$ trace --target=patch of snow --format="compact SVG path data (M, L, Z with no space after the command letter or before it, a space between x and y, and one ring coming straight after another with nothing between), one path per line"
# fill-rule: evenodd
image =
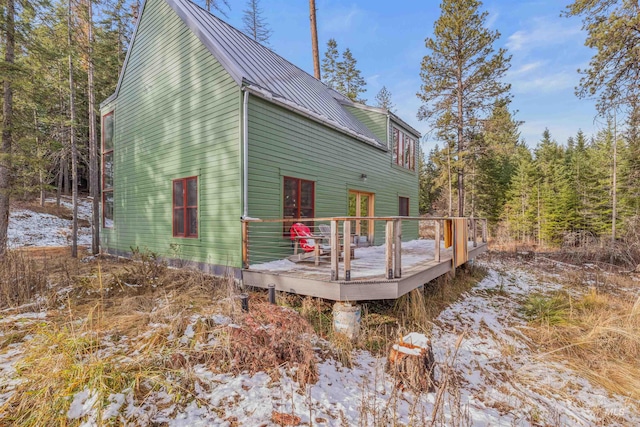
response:
M8 245L12 248L31 246L66 246L71 243L72 227L72 221L48 214L20 209L10 211L8 234ZM91 214L91 200L79 199L78 208L78 219L90 220ZM91 245L91 227L78 227L78 245ZM62 200L61 204L68 208L72 207L69 202ZM47 199L47 203L56 201Z
M75 394L73 400L67 413L67 418L71 420L75 419L79 419L83 417L92 412L94 406L98 399L98 394L86 388L84 390Z

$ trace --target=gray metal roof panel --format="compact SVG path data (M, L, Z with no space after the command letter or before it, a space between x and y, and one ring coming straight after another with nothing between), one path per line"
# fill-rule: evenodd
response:
M337 93L315 78L269 49L248 37L240 31L188 0L166 0L186 24L239 84L244 80L251 82L270 92L319 115L345 128L383 145L368 128L342 107L342 104L353 104L349 99Z

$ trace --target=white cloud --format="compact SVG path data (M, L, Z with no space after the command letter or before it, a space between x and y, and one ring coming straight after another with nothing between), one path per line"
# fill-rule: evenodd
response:
M547 47L564 43L571 39L578 37L582 37L579 24L567 20L559 22L557 18L541 17L534 17L528 24L526 29L518 30L508 37L506 45L509 50L513 52L529 50L540 47Z
M497 11L490 11L488 15L488 18L486 22L486 27L489 28L493 28L500 15Z
M536 62L532 62L524 64L512 71L510 69L509 74L509 76L516 76L529 73L532 71L536 70L542 66L543 64L544 66L544 61L534 61Z
M363 14L363 10L359 9L356 5L351 5L351 8L333 8L327 11L323 11L325 15L321 21L321 30L328 33L345 32L352 31L354 26Z
M557 73L542 74L532 78L523 78L511 80L514 93L550 93L557 92L573 88L576 84L577 76L575 72L559 72Z

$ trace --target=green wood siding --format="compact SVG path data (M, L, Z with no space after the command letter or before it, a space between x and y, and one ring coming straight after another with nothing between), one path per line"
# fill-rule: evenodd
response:
M384 144L388 144L387 123L387 115L378 112L367 110L361 108L344 106L344 108L348 111L372 131L375 136Z
M412 216L418 216L418 174L391 166L391 153L373 147L307 118L284 109L252 95L249 102L249 215L258 218L282 218L283 202L283 177L288 176L315 181L315 217L346 216L348 211L348 191L353 190L375 193L375 216L396 216L399 212L399 196L410 198L410 212ZM404 240L417 238L417 223L406 223L403 229ZM253 228L273 237L282 232L282 227L261 225ZM384 223L378 222L375 231L375 244L382 244L384 237ZM287 238L282 238L280 244L273 244L273 248L280 246L279 255L292 253ZM260 249L264 254L270 251L267 243ZM366 183L360 178L363 173L367 175Z
M236 83L167 4L162 0L147 0L115 105L115 136L114 229L102 229L102 248L125 252L137 247L149 250L163 256L216 265L241 266L241 172L240 123L241 92ZM198 201L199 231L197 239L172 237L172 179L198 175Z

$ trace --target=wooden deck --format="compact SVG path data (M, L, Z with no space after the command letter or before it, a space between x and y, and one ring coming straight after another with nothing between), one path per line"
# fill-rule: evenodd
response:
M352 280L331 280L331 263L322 263L317 266L310 264L300 268L283 271L276 271L244 269L241 274L245 285L262 288L267 288L271 283L275 285L276 290L297 294L306 295L336 301L349 301L395 299L425 284L434 279L452 271L452 249L441 251L439 262L430 257L425 256L425 260L402 268L401 277L390 279L385 278L384 274L372 275L366 275L360 274L355 263L352 267ZM478 242L476 246L468 245L468 261L473 259L488 249L486 243Z

